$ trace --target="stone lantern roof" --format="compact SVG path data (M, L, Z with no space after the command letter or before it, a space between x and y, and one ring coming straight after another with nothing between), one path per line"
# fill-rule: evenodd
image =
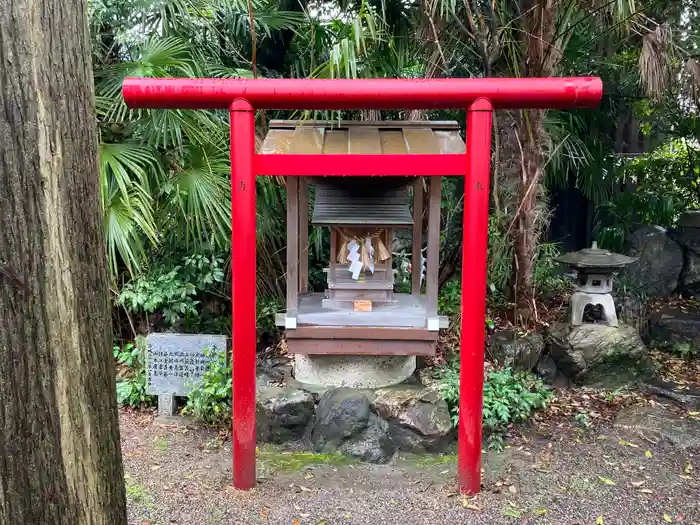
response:
M636 261L638 257L631 257L601 249L597 247L597 243L594 241L591 248L586 248L576 252L567 253L555 259L556 261L569 266L580 271L603 270L619 270Z

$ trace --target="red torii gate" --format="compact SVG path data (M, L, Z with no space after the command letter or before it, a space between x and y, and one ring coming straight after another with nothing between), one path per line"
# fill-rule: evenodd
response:
M602 98L602 82L598 77L569 78L403 79L255 79L126 78L123 84L123 97L130 108L205 109L230 109L232 215L232 240L237 249L232 254L233 475L235 488L248 489L254 486L256 437L255 426L256 310L256 175L285 176L465 176L462 276L459 450L458 476L461 492L475 494L480 490L486 268L492 114L493 109L575 108L595 106ZM466 154L353 155L255 154L254 109L348 110L353 109L450 109L467 108Z

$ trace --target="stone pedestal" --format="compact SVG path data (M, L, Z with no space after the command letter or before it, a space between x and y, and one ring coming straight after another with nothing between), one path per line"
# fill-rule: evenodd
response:
M177 402L176 398L174 394L158 394L158 416L175 416L177 413Z
M367 356L345 355L308 355L296 354L294 361L294 375L297 381L307 384L328 387L373 388L381 388L398 384L409 378L414 372L416 368L416 356Z

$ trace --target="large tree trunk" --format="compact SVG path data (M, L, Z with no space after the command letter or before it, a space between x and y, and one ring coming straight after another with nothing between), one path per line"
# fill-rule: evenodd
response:
M545 114L544 110L523 111L520 118L516 120L516 126L521 155L521 175L517 189L518 210L516 210L515 225L513 229L515 274L515 293L518 310L518 316L526 321L536 317L535 292L533 280L533 271L540 230L537 204L541 191L540 187L541 171L543 160L543 142L545 137L543 123Z
M93 84L85 2L53 0L5 0L0 11L0 234L0 525L76 525L89 524L121 525L126 523L125 497L115 393L115 372L111 353L108 281L100 203Z
M515 127L521 158L521 172L517 187L518 207L516 211L515 227L511 230L514 242L515 276L515 291L518 309L518 317L526 322L536 318L535 291L533 284L533 269L539 234L537 205L540 194L540 185L546 136L544 125L546 110L529 110L520 112L519 118L515 119ZM556 15L559 4L553 0L523 0L522 13L523 62L520 67L524 77L552 76L561 59L560 50L553 46L556 36Z

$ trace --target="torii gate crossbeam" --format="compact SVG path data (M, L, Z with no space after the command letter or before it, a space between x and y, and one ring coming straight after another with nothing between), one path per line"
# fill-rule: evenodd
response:
M598 77L575 77L571 78L403 79L255 79L126 78L123 84L123 97L130 108L195 109L226 109L230 110L232 213L232 265L233 464L234 487L247 490L255 484L255 470L256 252L255 175L308 176L327 175L350 176L366 175L389 176L465 176L460 357L459 485L462 492L474 494L480 490L485 304L492 111L496 109L571 108L596 106L602 97L602 83ZM465 108L467 112L466 154L440 155L259 155L255 153L254 109L450 109Z

